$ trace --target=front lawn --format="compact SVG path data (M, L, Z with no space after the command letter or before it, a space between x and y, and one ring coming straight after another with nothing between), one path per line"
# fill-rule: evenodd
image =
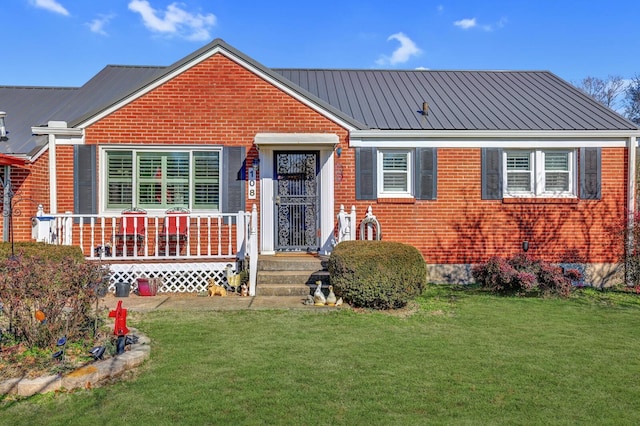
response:
M508 298L431 286L413 310L392 314L318 309L311 311L157 312L131 315L130 323L152 338L151 358L130 380L91 390L37 396L19 401L4 399L0 406L0 424L199 424L364 424L368 425L481 424L640 424L640 381L640 296L586 291L569 299Z

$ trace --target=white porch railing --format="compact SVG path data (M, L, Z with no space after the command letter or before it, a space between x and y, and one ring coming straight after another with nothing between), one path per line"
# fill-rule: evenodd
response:
M111 263L114 267L118 264L150 264L165 261L179 261L186 263L218 262L223 265L233 258L244 261L249 257L250 294L255 296L258 245L257 240L257 208L254 204L251 212L225 213L179 213L171 216L174 221L173 227L166 225L169 216L165 214L128 215L120 214L87 215L67 214L45 214L40 206L33 222L32 237L38 241L54 244L79 246L88 260L100 260ZM198 290L206 290L206 284L201 283ZM176 220L180 222L180 226L175 226Z

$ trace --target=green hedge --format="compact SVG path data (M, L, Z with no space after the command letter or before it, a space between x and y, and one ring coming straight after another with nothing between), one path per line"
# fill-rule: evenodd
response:
M361 307L377 309L391 309L403 307L411 300L420 295L425 287L427 282L426 264L419 251L414 247L399 243L383 241L345 241L335 246L328 263L331 283L337 296L342 297L345 302L355 307Z
M35 242L14 242L14 252L16 256L29 257L38 257L54 261L60 261L70 258L77 262L84 262L84 256L80 247L78 246L57 245ZM0 242L0 258L7 258L12 254L11 242Z

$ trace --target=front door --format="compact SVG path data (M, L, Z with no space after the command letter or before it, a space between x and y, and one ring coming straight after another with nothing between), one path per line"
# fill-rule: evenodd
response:
M318 187L318 163L319 151L275 151L275 221L276 251L301 251L314 252L318 250L318 232L319 228L318 215L319 208Z

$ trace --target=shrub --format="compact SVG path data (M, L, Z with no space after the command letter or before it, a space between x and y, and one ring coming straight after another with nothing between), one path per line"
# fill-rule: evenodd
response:
M95 324L95 314L92 302L95 302L99 285L106 285L105 279L108 275L107 267L96 263L78 262L69 256L60 260L45 259L38 256L20 256L14 259L0 259L0 301L2 305L0 320L5 328L4 337L16 342L22 342L31 347L45 348L54 346L58 338L66 335L69 340L91 337ZM46 316L43 321L37 319L38 310Z
M63 245L55 245L38 242L14 242L14 254L23 257L36 257L45 258L54 261L61 261L65 259L72 259L77 262L85 261L81 248L77 246ZM6 258L10 256L12 252L12 247L10 242L0 242L0 258Z
M391 309L403 307L412 299L421 294L426 285L426 265L419 251L414 247L399 243L382 241L345 241L335 246L328 263L328 268L332 285L337 296L353 306L377 309Z
M515 294L522 295L537 292L544 294L554 294L564 297L568 296L571 290L572 282L580 280L582 276L580 272L575 269L570 269L565 272L562 268L543 261L534 259L524 254L520 254L508 259L497 257L492 257L485 263L477 265L472 268L472 274L475 280L483 287L495 293L506 294Z

